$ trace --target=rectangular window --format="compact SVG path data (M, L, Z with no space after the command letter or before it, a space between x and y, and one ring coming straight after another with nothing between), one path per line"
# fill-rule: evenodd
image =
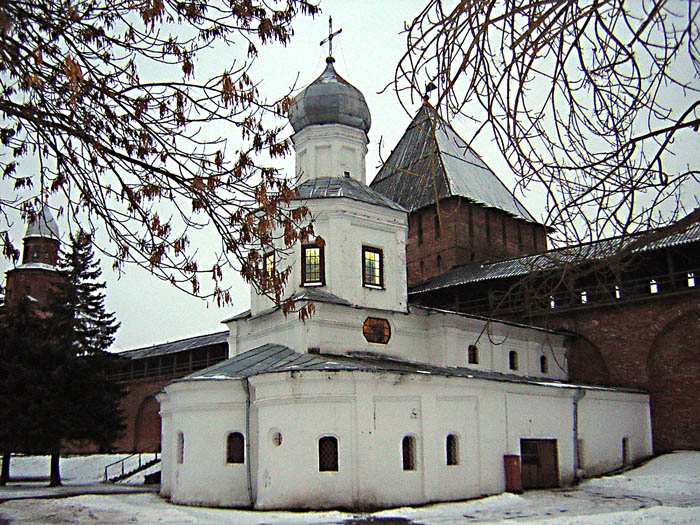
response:
M507 220L505 216L503 216L502 219L502 243L504 247L507 245L507 229L506 220Z
M454 434L449 434L446 439L446 464L449 466L455 466L459 464L459 449L458 436Z
M514 351L510 351L509 354L509 366L510 370L518 370L519 366L518 352Z
M266 289L270 289L274 287L275 260L275 256L274 251L263 256L264 285Z
M321 286L325 285L325 275L324 248L314 244L315 245L306 245L302 246L302 286Z
M178 432L177 436L176 455L178 464L184 464L184 436L182 432Z
M245 440L243 434L234 431L227 436L227 463L232 464L243 464L245 456Z
M362 248L363 272L363 286L374 288L384 288L383 267L383 254L381 249L364 246Z
M412 471L416 470L416 446L415 437L411 435L403 437L402 444L402 463L404 471Z
M487 243L491 243L491 228L490 213L486 210L484 211L485 223L486 237Z
M319 472L338 472L338 439L332 436L326 436L319 439L318 449L319 457Z
M435 239L439 239L441 235L441 226L440 221L439 214L436 210L436 214L434 219L435 233Z
M523 243L523 239L521 225L518 221L517 226L517 241L519 250L522 250L524 247Z
M468 364L478 364L479 360L478 349L476 345L469 345L468 350Z
M473 230L474 226L473 221L473 211L471 205L468 209L468 231L469 239L472 240L473 238Z
M417 222L417 231L418 243L419 245L423 243L423 230L422 217L420 213L416 216Z
M659 292L659 288L658 284L656 280L652 279L649 284L649 290L651 294L658 294Z

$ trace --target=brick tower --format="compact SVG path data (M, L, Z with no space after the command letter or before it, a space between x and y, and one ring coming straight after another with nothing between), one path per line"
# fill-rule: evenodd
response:
M407 248L407 267L409 288L465 264L534 253L546 250L546 227L537 221L496 175L429 103L425 102L371 184L371 188L401 205L409 211L409 234Z
M12 307L22 296L26 296L39 307L47 307L52 288L60 278L57 270L58 254L60 243L58 226L49 209L45 207L28 225L23 242L23 252L21 264L7 272L5 304Z

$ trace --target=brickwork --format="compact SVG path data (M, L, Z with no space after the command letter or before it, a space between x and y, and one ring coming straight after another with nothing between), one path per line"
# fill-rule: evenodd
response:
M650 392L652 407L652 421L655 452L660 453L675 449L700 449L700 304L696 293L654 299L643 302L570 313L548 319L549 326L567 329L583 336L601 355L603 362L590 358L591 350L577 356L578 348L587 346L581 343L571 351L570 372L572 381L601 383L607 375L609 384L638 387Z
M30 237L24 239L24 247L22 261L23 264L30 263L38 263L47 264L53 266L57 265L58 259L59 241L54 239L38 237Z
M161 419L159 413L159 407L155 397L174 378L147 379L138 381L130 381L127 385L127 391L122 401L121 406L125 417L126 429L122 438L115 443L114 447L116 452L154 452L160 450Z
M413 286L463 264L532 253L546 249L546 236L544 227L515 218L499 210L478 206L458 196L441 200L439 206L431 206L414 211L409 216L409 231L407 249L407 266L409 286Z
M52 270L37 268L16 268L7 272L6 293L6 301L8 305L16 304L20 297L28 295L37 300L37 305L43 307L48 305L52 289L59 281L60 277L58 273Z

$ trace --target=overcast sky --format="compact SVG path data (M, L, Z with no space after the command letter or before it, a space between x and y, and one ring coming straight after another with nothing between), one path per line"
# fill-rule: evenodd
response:
M370 180L376 174L380 156L378 146L382 139L382 155L385 159L411 120L391 90L378 94L393 78L395 66L405 50L404 36L400 34L405 22L410 20L425 4L424 0L321 0L323 13L314 19L299 19L295 27L296 35L287 47L264 47L261 52L257 78L265 79L260 91L273 97L284 95L298 77L300 87L307 85L321 73L325 65L326 49L319 46L319 41L327 36L328 15L332 15L335 27L342 27L343 33L333 42L337 72L363 92L372 114L367 170ZM249 287L237 276L232 276L233 304L222 309L212 303L191 297L150 275L138 267L128 267L121 279L111 270L111 261L103 260L103 276L107 282L107 308L115 313L122 324L113 349L119 351L211 332L224 329L221 320L249 307ZM506 169L495 146L484 138L474 143L474 148L511 189L514 185L514 177ZM220 72L223 63L217 63L217 56L227 50L219 50L206 58L206 63L195 63L196 72ZM536 218L542 217L542 202L534 194L519 196ZM0 270L4 273L10 266L6 260L0 260ZM451 123L459 131L466 131L461 121ZM291 175L294 160L290 157L285 161ZM15 225L16 237L21 237L21 225ZM206 237L202 237L200 249L206 250ZM236 56L240 50L231 50L231 56ZM232 130L231 135L237 137L239 132ZM411 112L418 109L417 103Z

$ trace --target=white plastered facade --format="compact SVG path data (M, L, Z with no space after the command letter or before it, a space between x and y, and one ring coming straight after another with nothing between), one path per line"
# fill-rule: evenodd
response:
M325 277L323 287L303 286L301 268L301 246L295 246L276 264L292 268L285 297L320 291L328 295L315 303L315 313L303 323L294 315L285 316L268 298L252 293L250 313L229 320L229 357L233 360L268 344L279 345L300 354L323 355L331 364L334 355L378 362L411 363L413 372L353 370L306 370L258 373L245 377L186 378L168 385L160 396L162 421L162 494L181 504L268 509L301 508L342 508L363 509L463 499L502 492L506 487L504 456L521 454L521 439L555 440L559 483L568 485L577 474L602 472L622 465L622 439L630 462L652 454L648 396L643 393L568 385L567 354L564 335L532 327L407 305L406 260L407 214L396 209L345 197L308 199L316 234L324 239ZM296 134L297 169L303 180L349 174L365 184L366 134L362 131L333 124L309 126ZM363 286L362 246L382 249L384 285L381 289ZM337 471L319 471L319 439L332 436L337 442ZM368 318L383 319L391 329L387 343L368 342L362 328ZM245 455L243 463L227 463L227 437L234 432L244 435ZM415 470L404 470L402 440L407 436L415 438ZM446 464L446 436L457 436L457 464ZM469 362L469 345L477 346L478 363ZM516 352L518 367L512 368L511 352ZM421 371L420 364L437 369Z

